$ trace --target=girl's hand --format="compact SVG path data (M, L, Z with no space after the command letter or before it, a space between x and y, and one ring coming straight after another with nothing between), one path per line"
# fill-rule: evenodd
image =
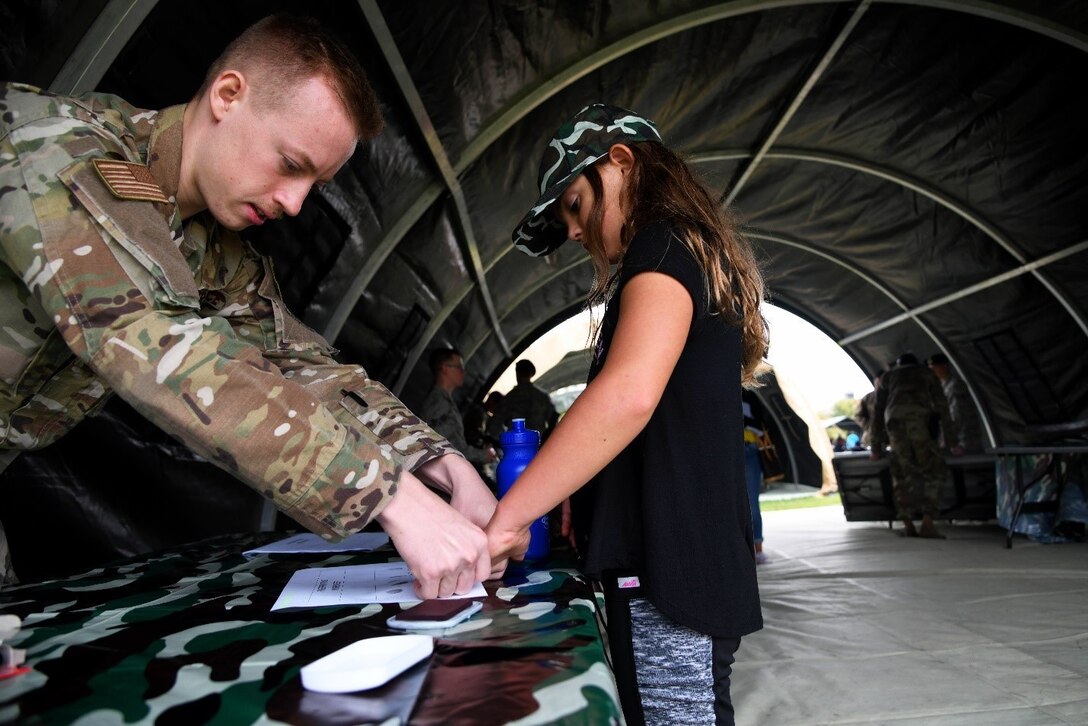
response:
M488 547L492 563L494 568L508 559L522 560L530 544L530 534L528 525L521 527L504 525L497 514L487 526L485 530L488 541Z

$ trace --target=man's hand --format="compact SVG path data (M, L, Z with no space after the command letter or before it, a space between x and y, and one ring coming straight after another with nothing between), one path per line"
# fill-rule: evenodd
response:
M473 467L464 460L457 457L446 457L463 462L468 465L463 467L451 461L458 470L450 502L451 506L463 515L471 522L482 528L491 520L498 502ZM507 564L506 558L499 561L492 561L491 571L487 579L499 579L504 574Z
M492 570L487 548L487 539L482 530L428 489L412 474L404 472L393 499L382 511L377 518L416 579L415 590L421 600L468 592L476 582L488 579Z
M485 527L493 516L497 503L495 497L487 487L472 464L462 457L450 454L429 461L418 469L418 473L436 487L450 494L450 505L474 524L481 528Z

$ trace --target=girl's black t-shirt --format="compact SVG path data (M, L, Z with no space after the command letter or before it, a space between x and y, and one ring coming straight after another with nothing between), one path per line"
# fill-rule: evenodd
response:
M575 530L583 536L584 571L598 579L611 570L639 574L643 596L665 615L687 627L716 637L738 637L761 629L762 623L754 559L752 522L745 484L741 404L741 332L710 308L702 269L670 222L655 222L638 231L624 256L615 289L607 305L589 376L591 382L605 362L619 316L619 301L626 283L640 273L654 271L674 277L688 290L695 308L686 344L655 411L643 431L572 499Z

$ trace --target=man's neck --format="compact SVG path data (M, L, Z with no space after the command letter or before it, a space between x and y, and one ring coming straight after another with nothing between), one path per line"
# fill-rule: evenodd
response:
M186 106L183 122L183 139L181 165L177 197L178 206L183 219L187 219L207 208L196 186L193 171L195 167L195 151L199 146L200 142L197 115L201 112L200 105L197 101L192 101Z

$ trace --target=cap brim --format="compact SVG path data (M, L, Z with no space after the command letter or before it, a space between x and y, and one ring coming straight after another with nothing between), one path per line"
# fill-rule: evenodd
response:
M535 257L551 254L567 241L567 228L550 211L550 207L558 198L560 192L551 200L538 203L517 225L512 235L514 246L522 252Z
M554 252L568 240L566 227L549 209L572 182L590 165L606 155L603 154L584 160L573 170L550 186L540 197L515 228L512 237L513 245L521 251L533 257L545 256Z

